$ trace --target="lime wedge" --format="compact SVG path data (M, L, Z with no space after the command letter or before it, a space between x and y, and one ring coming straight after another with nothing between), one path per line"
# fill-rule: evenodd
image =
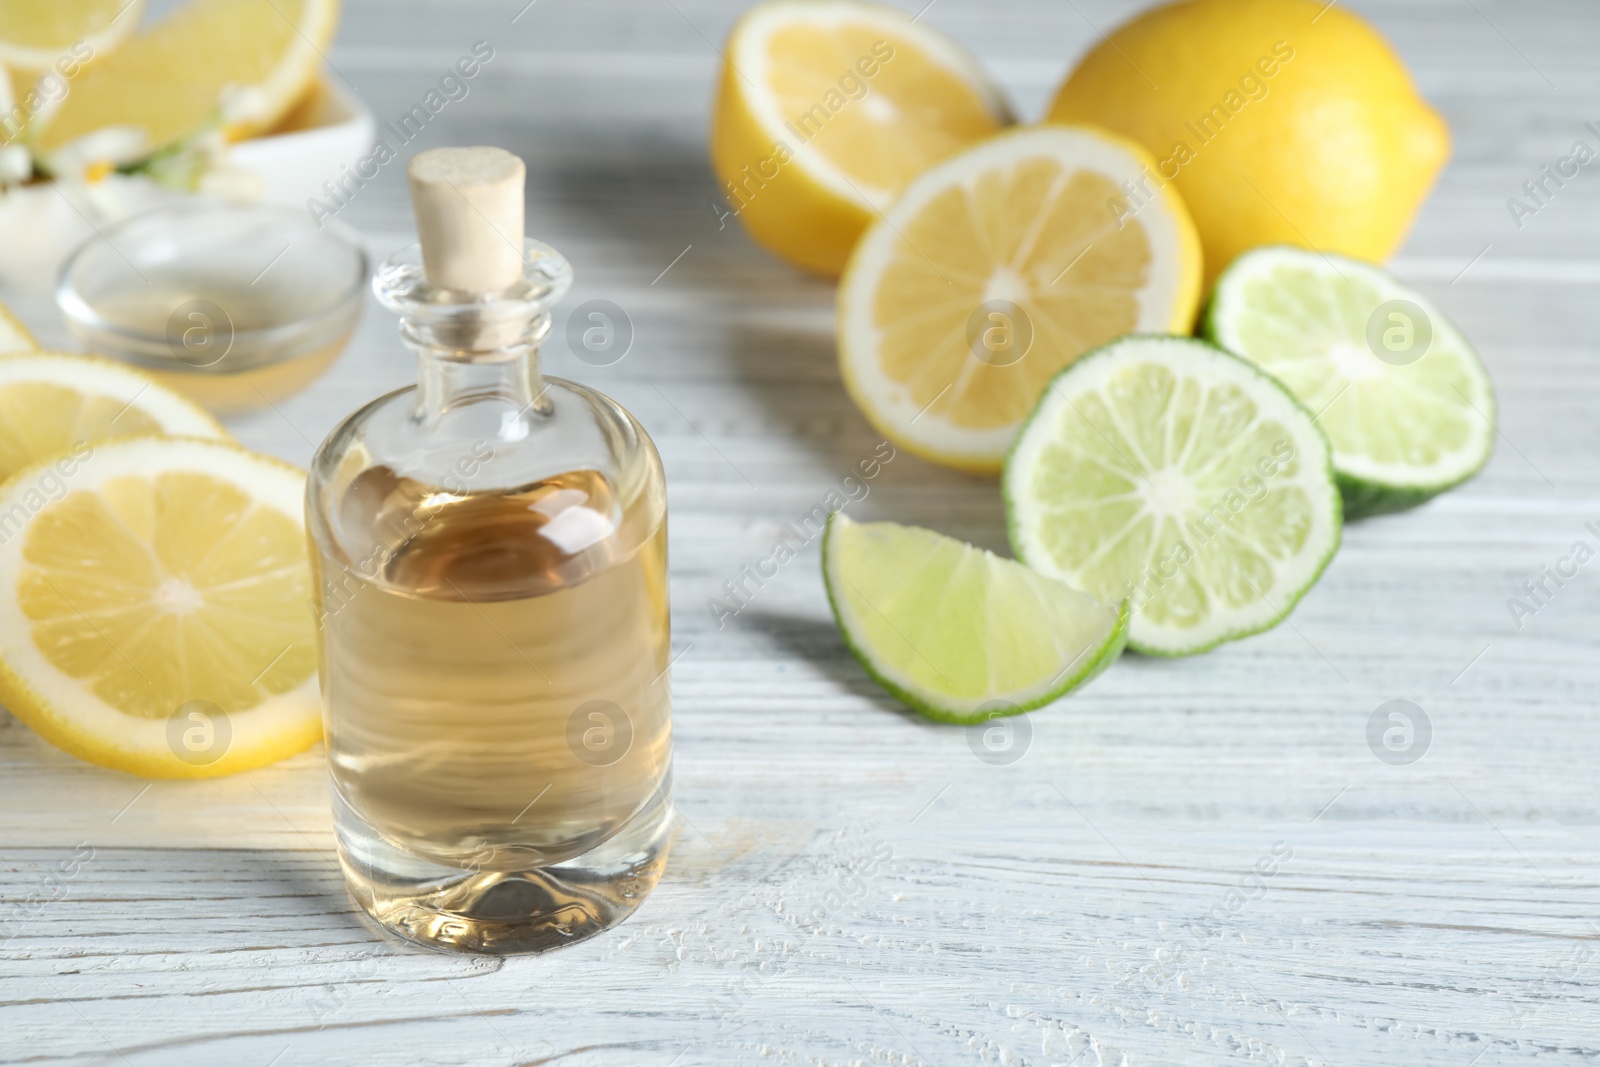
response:
M1018 559L1101 600L1127 598L1134 607L1128 647L1150 654L1187 655L1276 625L1314 583L1340 543L1341 509L1326 442L1307 411L1277 382L1243 360L1193 338L1136 335L1120 339L1080 359L1053 379L1013 444L1002 478L1011 542Z
M1417 504L1472 477L1485 465L1493 447L1495 407L1491 384L1483 364L1462 335L1425 297L1369 263L1292 248L1268 247L1240 256L1220 278L1206 322L1207 336L1224 348L1248 359L1284 383L1317 417L1333 446L1333 463L1343 496L1347 518L1400 510Z
M1026 711L1057 699L1099 673L1119 655L1126 641L1129 616L1126 603L1106 604L1018 563L927 530L888 522L856 523L836 512L830 519L823 541L823 576L834 615L848 647L875 680L904 703L929 718L953 723L973 723Z

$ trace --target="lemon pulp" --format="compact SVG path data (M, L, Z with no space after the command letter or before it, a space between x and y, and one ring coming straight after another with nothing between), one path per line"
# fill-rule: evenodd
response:
M1124 183L1138 181L1146 158L1136 146L1095 130L1042 127L1001 134L940 164L919 178L860 243L840 289L839 350L845 383L869 420L894 441L930 459L976 470L998 470L1015 431L1051 378L1083 353L1127 332L1188 330L1197 304L1200 268L1198 244L1181 201L1159 190L1136 202Z
M108 126L129 125L145 130L148 149L157 149L194 132L214 118L225 118L234 137L266 130L288 112L314 81L337 23L338 0L193 0L145 32L132 35L114 52L82 70L61 107L38 136L39 149L49 152L76 138Z

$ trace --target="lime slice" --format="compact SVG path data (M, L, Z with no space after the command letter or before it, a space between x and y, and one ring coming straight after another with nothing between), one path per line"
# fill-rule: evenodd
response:
M1269 247L1242 255L1220 278L1205 330L1215 343L1254 362L1282 382L1315 413L1333 446L1333 464L1344 498L1347 518L1407 509L1474 476L1493 451L1495 406L1491 384L1484 366L1462 335L1427 299L1378 268L1356 260L1291 248Z
M836 511L830 520L823 540L823 575L833 612L848 647L879 684L919 713L942 722L973 723L1026 711L1057 699L1099 673L1119 655L1126 641L1129 615L1126 603L1107 604L1014 562L928 530L886 522L857 524Z
M1185 656L1276 625L1314 583L1340 543L1341 509L1325 439L1308 413L1280 384L1244 361L1199 340L1137 335L1120 339L1080 359L1054 379L1023 427L1007 461L1003 482L1012 547L1020 561L1103 600L1127 598L1134 608L1128 645L1138 652Z

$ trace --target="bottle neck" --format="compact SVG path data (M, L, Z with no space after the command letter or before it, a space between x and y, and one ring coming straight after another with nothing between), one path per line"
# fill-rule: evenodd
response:
M550 315L543 313L522 321L486 323L464 315L461 320L428 323L409 318L402 321L401 336L418 358L418 385L415 418L424 425L436 425L461 408L487 406L496 410L502 438L522 438L529 422L551 412L539 365L539 345L550 330Z
M477 440L485 430L500 440L520 439L532 430L532 421L553 413L538 366L538 348L551 330L550 309L570 287L573 272L565 259L549 246L530 239L523 241L524 274L517 284L489 294L442 289L429 284L419 245L402 249L383 264L372 284L380 303L401 317L400 337L417 356L420 370L415 417L428 430L449 424L456 436Z

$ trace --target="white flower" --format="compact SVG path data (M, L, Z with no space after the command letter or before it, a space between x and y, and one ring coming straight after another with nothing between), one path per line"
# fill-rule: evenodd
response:
M45 168L58 182L86 184L94 184L122 165L135 162L146 155L147 133L140 127L120 125L105 127L73 140L43 158Z
M0 148L0 189L27 181L32 176L33 164L31 153L25 146L12 144Z
M259 86L228 85L222 91L219 102L219 110L224 128L253 125L271 113L271 100Z
M197 189L201 193L239 201L250 201L258 199L263 195L265 188L263 179L253 172L235 167L219 166L205 170L200 176Z

